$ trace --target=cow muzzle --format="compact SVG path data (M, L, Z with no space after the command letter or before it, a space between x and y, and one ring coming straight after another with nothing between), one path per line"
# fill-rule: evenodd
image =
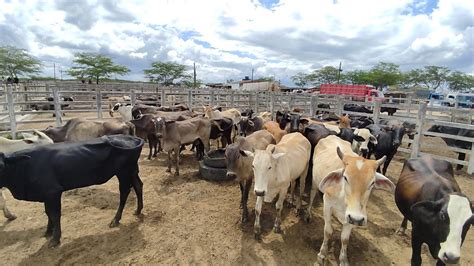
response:
M235 179L237 176L235 172L227 172L226 175L227 178L231 179Z
M265 191L260 191L256 190L254 191L256 196L261 197L265 196Z
M349 223L353 225L360 226L364 226L366 223L366 218L364 216L352 214L348 214L346 218L348 223Z
M441 259L445 264L456 264L458 263L460 259L460 255L448 252L444 252Z

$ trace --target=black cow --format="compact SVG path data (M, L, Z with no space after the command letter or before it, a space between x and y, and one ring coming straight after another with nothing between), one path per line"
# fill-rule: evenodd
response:
M351 121L350 124L351 127L360 128L365 128L369 125L374 124L374 123L373 119L369 117L357 116L349 115Z
M474 138L474 130L463 129L446 126L433 125L428 131L429 132L434 132L448 134L458 136ZM445 138L442 138L445 143L450 147L454 147L464 149L468 149L470 150L472 146L472 144L473 143L464 141ZM464 161L465 159L465 153L458 153L458 160ZM458 164L456 168L456 170L460 170L464 167L462 165Z
M242 113L241 111L241 116L246 116L244 117L252 118L252 117L254 113L254 111L252 109L248 108L249 109L245 109Z
M373 112L364 106L355 104L346 104L343 106L343 110L346 111L362 113L367 113L372 114Z
M257 116L252 118L248 117L242 117L240 123L239 122L240 128L240 132L238 133L242 136L246 136L252 134L252 133L262 129L263 127L264 122L262 118Z
M64 191L93 185L102 184L106 182L116 175L119 181L120 197L120 203L116 215L110 223L110 227L118 226L131 187L133 187L137 196L137 208L135 214L139 215L143 207L142 182L139 177L138 161L144 141L137 137L122 135L113 135L85 141L53 144L20 151L7 155L0 153L0 187L5 187L9 189L15 199L28 201L43 202L45 206L45 211L48 217L48 223L45 237L53 236L48 245L52 247L59 245L61 234L60 218L61 214L61 196Z
M279 124L280 128L280 129L285 130L287 124L291 121L289 112L287 111L282 111L284 112L278 111L276 113L276 122Z
M321 103L317 105L317 109L318 108L330 109L330 105L328 104ZM321 114L326 114L330 113L328 111L318 110L316 111L316 115Z
M381 112L387 112L389 116L393 116L393 115L398 109L399 108L391 107L381 107L380 113Z
M390 163L397 151L402 142L403 136L405 133L404 127L398 125L394 125L390 127L386 126L378 130L376 125L373 125L368 128L373 135L377 135L377 145L373 145L372 143L368 143L369 151L365 157L369 159L373 153L377 160L386 155L386 159L381 172L379 166L377 171L385 175L388 167Z
M410 159L405 162L395 190L395 201L404 218L398 233L404 234L408 220L412 222L412 235L411 239L412 249L411 265L421 265L422 261L421 254L421 248L423 243L427 244L431 255L438 260L436 265L454 264L459 261L461 254L461 246L470 227L474 224L473 207L466 195L462 193L454 177L452 165L448 161L434 159L427 156L418 159Z

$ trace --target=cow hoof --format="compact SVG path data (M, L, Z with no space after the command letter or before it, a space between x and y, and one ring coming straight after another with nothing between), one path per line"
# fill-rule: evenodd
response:
M59 246L60 242L59 240L53 239L49 241L48 246L50 248L54 248Z
M120 223L114 219L113 221L112 219L112 221L109 225L110 228L118 227Z
M15 215L12 214L5 216L6 217L8 221L12 221L16 219L18 217Z
M43 236L43 237L48 238L52 236L52 231L46 231Z
M254 233L254 236L255 240L258 240L256 241L261 240L261 236L260 233Z
M283 232L280 226L274 226L273 231L274 229L274 232L278 234L282 234Z
M319 252L317 256L318 258L317 260L320 265L324 265L325 263L325 259L326 259L325 255L323 255L320 253Z
M166 172L169 173L172 171L169 169L167 169Z
M179 177L179 172L177 172L173 175L177 177L178 175Z
M400 236L405 236L406 235L405 230L404 228L399 228L398 230L397 228L396 234Z
M306 223L310 223L311 221L311 216L309 214L305 214L303 218L303 219Z
M248 221L248 217L243 216L241 219L241 223L244 224L246 224Z

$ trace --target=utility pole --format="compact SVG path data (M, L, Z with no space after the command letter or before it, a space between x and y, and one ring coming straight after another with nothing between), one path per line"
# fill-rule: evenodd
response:
M55 63L53 63L53 70L54 74L53 72L54 80L56 80L56 74L55 67Z
M338 70L338 74L337 83L340 84L341 72L343 71L342 68L342 62L340 62Z
M253 81L254 74L254 70L252 67L251 80Z
M193 86L196 90L197 83L196 74L196 66L194 61L193 65L193 69L194 81Z

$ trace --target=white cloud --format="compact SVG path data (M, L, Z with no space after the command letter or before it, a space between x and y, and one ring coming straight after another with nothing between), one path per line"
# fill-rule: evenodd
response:
M252 67L256 72L257 77L272 75L287 82L294 73L328 65L337 65L341 60L346 70L353 68L368 68L380 61L396 62L404 69L432 64L441 65L468 72L474 72L473 23L474 6L467 0L424 0L420 1L398 0L337 0L312 1L308 0L282 0L268 8L254 0L234 1L146 0L133 2L129 1L67 1L59 0L55 3L50 1L29 1L27 6L20 1L0 2L0 43L29 49L31 53L45 61L55 61L64 66L70 65L73 54L80 51L103 53L113 58L116 62L127 65L132 71L128 78L143 79L142 70L155 60L173 61L191 66L193 62L197 62L199 78L208 81L223 81L227 79L238 79L250 74ZM427 10L430 6L435 8L428 14L419 13L415 10Z

